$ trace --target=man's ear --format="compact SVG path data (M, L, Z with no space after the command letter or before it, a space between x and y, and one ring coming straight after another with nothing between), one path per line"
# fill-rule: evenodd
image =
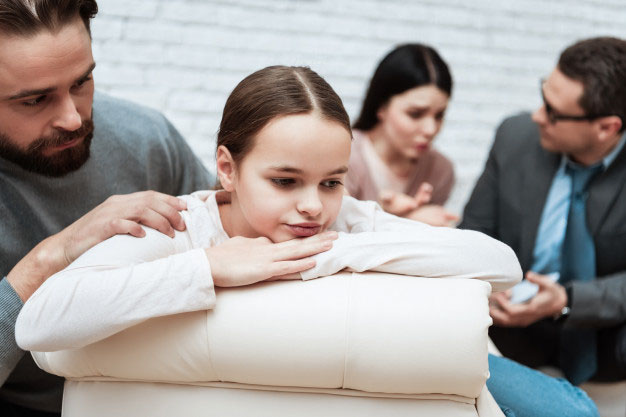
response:
M225 191L232 192L234 189L234 184L236 173L236 165L229 150L225 146L221 145L217 150L216 161L217 175L222 187Z
M597 129L598 139L602 142L604 142L611 139L617 135L622 127L622 119L618 116L608 116L597 119Z

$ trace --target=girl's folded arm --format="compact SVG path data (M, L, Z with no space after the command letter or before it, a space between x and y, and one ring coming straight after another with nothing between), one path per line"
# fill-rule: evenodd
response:
M471 278L484 280L490 283L494 292L510 288L522 279L522 272L515 253L507 245L479 232L431 226L411 220L400 218L386 213L376 204L357 201L348 197L344 199L346 213L341 213L335 225L341 236L335 241L331 250L315 255L316 267L302 273L303 280L331 274L346 268L357 271L372 270L407 275L438 278ZM340 216L351 217L347 221Z
M51 351L81 347L96 342L150 318L155 317L212 308L216 302L210 267L203 248L192 249L186 233L179 233L172 239L152 229L145 228L147 237L115 236L91 249L64 270L50 277L24 305L16 323L16 339L20 347L26 350Z

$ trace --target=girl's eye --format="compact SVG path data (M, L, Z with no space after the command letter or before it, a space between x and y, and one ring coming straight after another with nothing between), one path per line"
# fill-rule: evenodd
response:
M287 187L292 185L295 184L295 180L292 178L272 178L271 181L274 184L280 187Z
M47 97L46 95L42 95L35 98L35 99L23 101L20 103L24 106L28 107L32 107L36 106L44 101Z
M437 113L435 117L436 119L436 120L440 121L443 120L444 116L445 116L445 112L439 112L441 113Z
M328 180L322 182L321 185L327 188L332 189L337 188L337 187L342 185L341 181L337 180Z

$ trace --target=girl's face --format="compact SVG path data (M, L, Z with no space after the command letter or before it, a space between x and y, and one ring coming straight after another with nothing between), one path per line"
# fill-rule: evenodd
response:
M347 171L351 144L351 133L337 122L322 118L316 113L281 116L270 121L256 136L253 148L238 165L234 163L227 149L223 147L218 148L217 166L219 177L225 190L231 192L231 206L221 211L223 225L230 236L267 237L274 242L280 242L296 238L312 236L326 230L335 220L341 207L344 177Z
M432 142L440 130L448 103L449 96L433 84L429 84L411 89L392 97L387 104L378 110L379 127L388 143L394 152L408 159L416 159L430 148Z

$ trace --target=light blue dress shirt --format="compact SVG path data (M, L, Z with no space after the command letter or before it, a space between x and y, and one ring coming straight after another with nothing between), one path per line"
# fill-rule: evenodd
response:
M566 172L566 164L576 164L563 154L560 165L553 180L542 214L533 253L532 271L543 274L555 273L561 271L561 252L566 230L568 214L570 205L572 185L571 178ZM601 162L604 170L613 162L626 143L626 133L624 133L617 145Z

